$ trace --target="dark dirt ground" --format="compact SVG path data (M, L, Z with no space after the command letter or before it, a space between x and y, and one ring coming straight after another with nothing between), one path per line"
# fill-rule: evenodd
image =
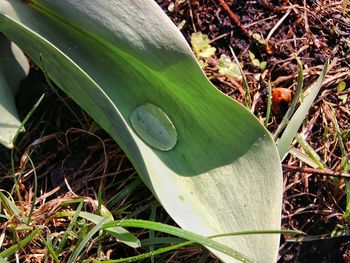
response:
M242 102L242 83L223 77L213 77L217 71L216 61L222 53L231 57L230 45L243 66L252 92L254 114L263 121L266 109L266 90L269 80L273 88L284 88L294 91L298 69L295 57L299 58L304 68L305 87L309 86L316 78L321 67L328 58L332 61L331 68L321 91L300 131L306 140L332 171L341 172L341 153L334 123L329 115L332 109L339 125L346 152L350 152L349 98L339 96L349 94L350 78L350 16L345 11L341 1L327 1L259 0L245 1L215 0L156 0L176 25L184 24L181 30L188 42L193 32L201 32L209 37L211 45L218 50L205 69L206 74L221 91ZM63 198L78 195L97 199L96 185L102 187L106 193L103 199L107 201L125 186L134 183L136 190L125 195L116 210L121 216L132 215L138 218L149 219L152 209L157 209L156 220L168 223L172 222L146 188L142 184L127 158L109 136L98 127L76 104L59 92L65 101L78 117L79 121L50 87L41 72L33 66L30 76L22 85L22 95L17 101L21 115L25 116L40 95L45 91L46 97L26 126L27 132L21 135L17 143L15 155L15 171L25 171L21 183L21 190L29 202L31 189L34 180L32 167L22 167L24 158L30 153L38 176L39 187L43 203L49 204L35 211L33 216L56 232L65 227L66 222L50 221L48 215L56 209L54 203ZM282 228L300 230L312 236L324 235L315 241L301 242L285 242L289 237L282 237L280 251L279 262L321 262L350 262L350 241L349 222L343 218L346 202L344 179L335 180L315 173L290 171L289 166L308 167L293 155L285 159L284 183L285 187L282 216ZM184 248L157 258L157 262L197 262L208 252L203 248L196 246ZM3 189L10 188L12 183L10 154L5 148L0 148L0 183ZM267 129L272 132L276 130L285 109L277 102ZM267 61L267 68L260 79L255 79L253 74L260 73L260 69L253 65L248 57L251 50L260 60ZM133 255L143 252L116 245L110 248L106 239L106 248L114 251L108 256ZM340 237L328 237L338 224L346 233ZM40 262L40 257L31 255L34 247L29 247L25 252L32 262ZM259 43L253 36L257 32L265 39L270 35L268 45ZM344 81L347 89L337 94L337 84ZM37 85L37 94L31 92L26 94L26 87ZM205 262L219 262L212 256L208 256ZM135 233L141 237L148 234L141 231ZM231 14L224 8L225 2L232 12ZM271 34L271 31L280 20L280 24ZM91 247L90 254L96 251ZM233 21L238 18L239 23Z
M266 100L263 95L269 80L274 88L284 87L294 91L296 81L297 67L295 56L302 62L305 71L304 78L305 86L310 85L315 79L317 70L329 58L334 64L305 124L301 130L310 145L321 155L328 166L334 171L339 171L340 151L336 141L325 130L330 128L334 137L334 128L326 116L327 106L334 108L341 131L349 131L349 99L341 101L336 94L336 85L343 80L349 86L350 48L348 41L350 33L350 22L349 15L343 15L342 1L246 1L177 1L173 12L167 12L176 24L187 21L182 30L187 40L192 32L201 32L208 35L212 44L218 51L218 57L222 54L230 55L229 45L243 64L252 91L252 95L256 100L255 115L260 116L265 110ZM348 223L342 217L345 207L344 181L340 180L335 185L327 178L313 174L284 171L285 188L282 227L286 229L296 229L304 231L309 235L331 234L337 224L347 227ZM285 242L283 237L281 244L279 262L349 262L349 237L343 237L298 243ZM243 101L242 95L230 80L219 78L212 81L220 90L239 101ZM268 61L265 76L258 81L252 76L260 71L252 64L249 58L250 50L261 60ZM258 33L266 39L274 27L285 15L287 16L271 35L268 46L260 44L252 35ZM268 128L273 132L281 119L281 111L275 110ZM301 161L291 156L284 161L285 165L306 166ZM234 18L224 7L225 2L241 23L235 23ZM208 66L205 71L209 77L216 71L215 66ZM171 1L161 1L161 5L165 10ZM349 154L348 135L343 137Z

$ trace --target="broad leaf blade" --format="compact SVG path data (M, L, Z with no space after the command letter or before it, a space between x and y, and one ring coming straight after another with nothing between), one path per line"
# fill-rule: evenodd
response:
M238 231L279 229L282 192L282 175L277 150L271 137L257 119L238 103L223 95L213 87L201 70L186 42L176 28L152 0L89 1L83 0L67 1L35 1L35 8L20 1L10 1L0 0L6 13L0 16L0 30L14 41L41 67L42 60L51 79L88 112L122 147L147 185L178 224L185 229L207 236ZM166 113L177 131L177 142L174 148L167 151L156 150L141 140L131 127L130 120L131 113L136 107L146 103L152 103ZM279 242L279 235L259 235L255 236L223 237L216 240L259 262L276 262ZM213 251L225 262L235 261L221 252Z
M19 128L21 123L19 120L15 105L15 101L14 97L19 85L21 79L25 78L29 71L29 65L27 60L23 53L15 44L10 42L6 37L0 34L0 110L0 143L9 148L13 148L13 140L16 133Z

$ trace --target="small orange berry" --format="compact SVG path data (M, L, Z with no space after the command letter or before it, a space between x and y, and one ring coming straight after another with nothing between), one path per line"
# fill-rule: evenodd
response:
M273 88L272 91L272 105L271 109L275 116L279 118L283 116L287 110L292 99L292 91L286 88Z
M273 88L272 91L272 103L275 104L285 103L288 104L291 102L292 98L292 91L286 88Z

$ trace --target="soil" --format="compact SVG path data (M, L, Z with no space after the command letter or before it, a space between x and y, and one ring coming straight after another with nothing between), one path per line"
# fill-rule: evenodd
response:
M332 156L327 156L330 150L321 136L325 136L325 126L330 125L325 119L323 110L325 105L332 104L336 111L339 125L343 131L349 129L349 117L340 112L339 106L343 105L348 109L349 99L341 102L335 92L337 84L343 81L349 86L350 57L349 53L350 17L345 13L340 1L224 1L219 0L211 1L198 0L186 1L175 1L175 9L171 12L167 9L173 0L157 1L177 25L186 20L185 26L181 30L189 42L192 32L202 32L212 40L211 44L217 49L216 60L222 53L231 56L230 45L242 64L250 86L254 88L251 95L258 97L254 113L258 116L264 115L266 100L264 92L269 81L274 89L281 87L294 91L298 69L295 56L299 58L307 73L304 77L305 87L309 86L316 79L316 70L328 59L334 62L330 75L336 76L334 80L323 86L320 97L313 106L310 116L320 115L304 125L303 130L310 145L325 157L327 164L335 170L339 169L340 151L336 144L332 143L335 148ZM342 218L346 205L343 180L335 181L321 176L284 171L285 186L282 229L299 229L312 236L324 235L314 241L296 242L287 242L288 237L282 237L279 262L350 262L349 231L341 237L329 237L337 225L347 228L349 223ZM236 91L232 92L232 85L227 85L231 80L215 79L214 83L220 90L235 99L242 101L242 96ZM253 52L260 61L267 61L265 76L259 79L254 79L254 74L259 73L259 69L250 62L249 51ZM274 132L286 109L273 112L272 120L268 127L270 131ZM287 165L306 165L290 155L283 163ZM259 43L253 36L257 33L265 39L270 35L268 45ZM208 76L212 76L216 69L209 67L205 69ZM239 19L238 24L230 11ZM230 10L225 9L225 2Z

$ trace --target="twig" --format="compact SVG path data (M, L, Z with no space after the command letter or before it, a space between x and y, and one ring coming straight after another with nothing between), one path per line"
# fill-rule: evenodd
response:
M298 172L306 173L316 175L320 175L330 177L335 177L347 179L350 179L350 174L348 173L344 173L336 172L328 170L324 170L313 168L307 167L303 167L286 165L282 165L283 170L287 171Z
M350 72L348 71L344 71L346 72L341 72L337 74L331 76L326 79L325 80L323 84L326 87L330 86L330 84L332 84L338 80L338 79L343 80L345 80L349 78L350 76Z
M285 12L287 10L295 8L300 8L300 6L299 5L281 6L276 6L268 1L266 0L258 0L258 3L264 8L271 11Z
M288 9L284 16L280 19L270 31L268 35L265 40L266 42L266 49L269 54L272 54L272 51L269 45L269 40L273 34L277 29L283 22L288 16L290 14L291 10L292 9Z
M319 42L313 34L310 29L308 21L307 13L307 9L306 0L303 0L304 10L304 17L305 31L308 37L311 38L312 41L317 48L320 48L320 46Z
M233 21L242 31L248 38L251 38L251 34L242 24L239 19L237 15L232 12L232 11L225 1L226 0L218 0L218 1L224 9L228 14Z
M269 40L273 34L277 29L283 22L288 16L290 14L291 10L292 9L288 9L286 13L284 15L275 25L270 31L267 37L266 38L266 39L267 44Z
M189 12L191 19L192 24L194 32L197 32L196 27L194 21L193 15L192 6L191 0L188 0L187 2L188 4Z
M274 15L257 21L255 21L247 25L245 25L245 28L248 28L261 23L264 22L268 21L269 20L275 19L277 16L278 15Z
M222 38L223 38L231 34L230 32L226 33L225 33L214 38L209 41L209 44L211 44Z

